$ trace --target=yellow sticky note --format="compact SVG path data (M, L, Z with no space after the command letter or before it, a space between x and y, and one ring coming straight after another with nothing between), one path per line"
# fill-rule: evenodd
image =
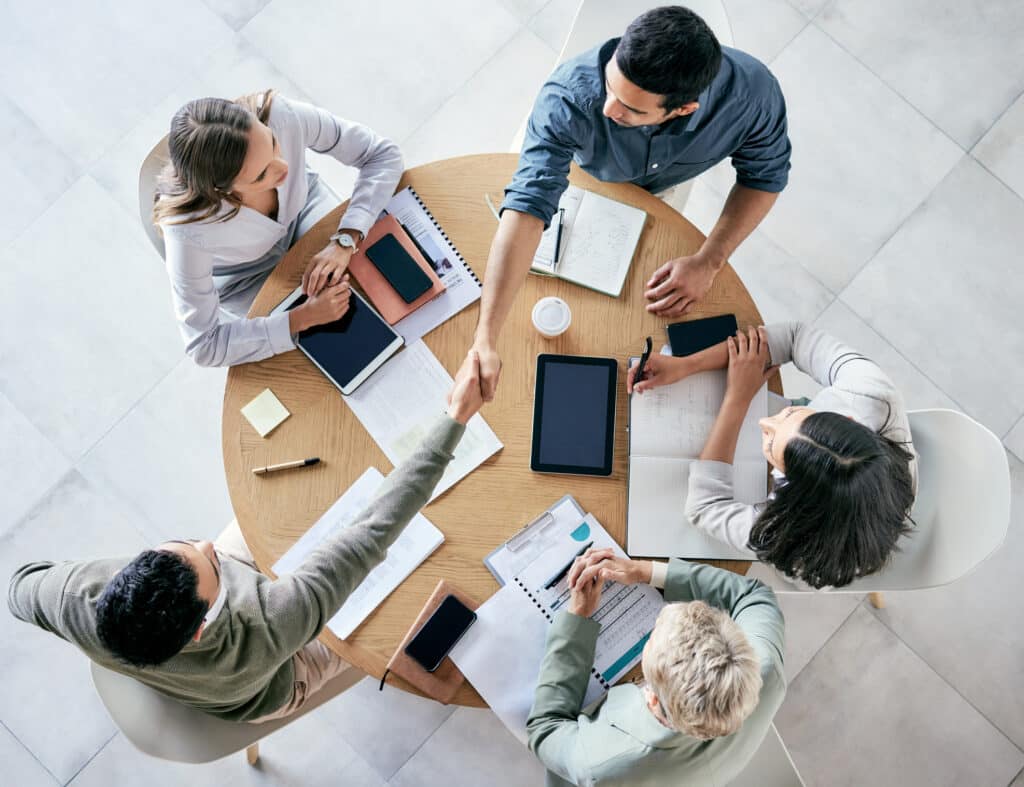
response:
M289 416L289 412L268 387L241 409L241 412L260 435L265 437Z

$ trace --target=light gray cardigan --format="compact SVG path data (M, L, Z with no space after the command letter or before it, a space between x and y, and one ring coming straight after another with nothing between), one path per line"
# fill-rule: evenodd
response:
M885 427L886 437L905 444L906 449L914 453L907 414L902 398L892 381L880 367L827 333L799 322L766 325L773 365L793 362L798 369L814 378L824 388L809 402L812 409L846 415L876 431ZM738 549L747 549L751 531L765 504L745 504L734 499L732 484L732 465L721 461L701 460L691 464L686 514L690 521L714 537ZM916 495L918 469L916 456L909 466ZM777 484L784 481L784 476L777 470L772 472Z

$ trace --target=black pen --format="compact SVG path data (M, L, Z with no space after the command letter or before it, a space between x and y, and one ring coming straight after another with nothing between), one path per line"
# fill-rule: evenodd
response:
M645 371L645 367L650 357L652 350L652 339L649 335L645 341L645 348L640 358L635 376L633 380L634 385L644 379Z
M556 233L556 246L553 259L552 272L555 272L560 256L560 248L565 212L564 208L559 208L559 221Z
M550 588L559 582L562 578L570 569L577 558L593 545L593 540L582 547L564 567L559 570L543 587L545 590Z

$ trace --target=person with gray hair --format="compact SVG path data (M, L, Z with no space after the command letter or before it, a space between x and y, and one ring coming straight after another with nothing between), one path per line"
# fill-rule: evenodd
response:
M551 626L527 728L529 746L548 770L547 785L672 785L678 787L726 784L738 775L755 754L784 698L786 687L783 671L784 620L773 591L762 583L715 567L673 559L668 564L617 557L611 550L590 550L577 560L569 573L571 600ZM624 584L649 583L663 589L668 604L659 615L642 653L643 682L614 686L600 704L584 713L581 708L593 662L600 625L592 619L606 580Z

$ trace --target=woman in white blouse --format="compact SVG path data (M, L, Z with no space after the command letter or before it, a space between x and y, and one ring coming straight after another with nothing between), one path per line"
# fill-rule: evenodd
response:
M207 97L189 102L174 115L168 140L171 160L159 180L152 218L163 233L174 307L188 355L202 366L224 366L259 360L294 348L293 334L338 319L348 309L349 285L346 270L351 255L392 195L404 168L398 146L366 127L334 116L327 111L268 92L232 101ZM327 246L313 257L302 277L307 302L287 313L249 319L244 317L264 280L294 242L338 204L335 196L306 165L306 149L328 154L360 171L348 207Z
M883 567L902 536L910 532L908 518L916 492L918 475L907 415L901 395L886 373L875 363L824 332L800 323L783 323L746 331L700 353L684 357L651 356L642 381L634 383L635 363L627 378L628 391L639 393L701 371L728 368L724 401L699 459L690 468L686 515L694 525L738 549L749 549L788 576L816 587L839 587ZM799 370L813 377L824 388L806 405L794 404L760 421L763 454L773 468L774 489L766 501L751 505L734 499L732 464L740 429L752 399L778 365L792 361Z

